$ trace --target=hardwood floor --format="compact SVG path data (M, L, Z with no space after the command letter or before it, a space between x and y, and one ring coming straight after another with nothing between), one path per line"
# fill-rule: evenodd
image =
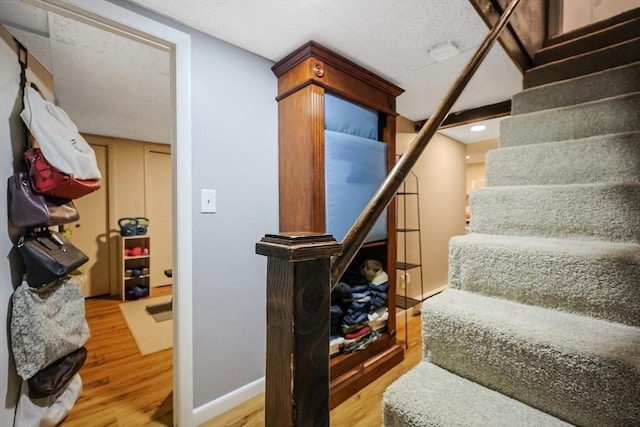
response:
M405 357L404 361L356 394L331 411L330 416L331 427L370 427L382 425L382 413L381 408L382 396L387 387L396 379L416 365L421 360L422 352L421 329L421 320L419 316L408 316L409 349L405 351ZM264 426L264 394L260 394L247 402L203 424L202 427L259 427ZM397 320L397 338L404 340L404 332L405 324L403 315L398 315Z
M103 427L172 426L172 349L141 357L119 309L120 299L111 298L94 298L86 300L86 316L93 335L87 343L88 355L87 360L80 372L84 385L82 394L62 426L67 427ZM408 316L409 348L405 353L405 360L374 382L331 411L331 427L366 427L382 425L381 402L383 391L396 379L417 364L421 358L421 327L420 316ZM239 406L205 423L204 427L260 427L264 425L264 395L262 394ZM398 315L397 320L397 337L404 341L404 316ZM171 287L153 288L153 297L171 294Z
M120 300L116 297L88 298L85 303L87 320L93 336L86 344L88 354L86 362L80 372L83 382L83 393L62 425L66 427L137 426L172 426L172 350L170 349L142 357L119 309ZM172 294L171 286L152 288L152 297Z

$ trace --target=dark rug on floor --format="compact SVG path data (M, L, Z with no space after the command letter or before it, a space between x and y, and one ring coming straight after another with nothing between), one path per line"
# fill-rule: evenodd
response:
M153 317L156 322L161 322L172 319L172 301L168 301L170 302L159 304L146 306L147 312Z

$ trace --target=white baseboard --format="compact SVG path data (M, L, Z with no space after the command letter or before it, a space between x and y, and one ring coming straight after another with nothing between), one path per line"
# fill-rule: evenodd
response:
M265 377L263 377L222 396L199 407L194 409L193 414L194 425L199 425L243 403L261 393L265 392Z

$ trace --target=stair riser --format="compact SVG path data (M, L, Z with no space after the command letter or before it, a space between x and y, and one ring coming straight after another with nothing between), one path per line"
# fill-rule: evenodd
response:
M572 56L581 54L625 41L640 36L640 18L628 21L602 31L541 50L535 54L535 61L536 65L540 65L559 60Z
M548 341L546 335L555 333L553 329L547 331L522 325L502 327L502 323L510 326L510 318L522 317L523 306L511 303L513 312L503 307L486 307L500 310L499 318L504 322L486 322L478 318L477 309L463 310L458 307L434 306L428 302L423 308L423 337L427 360L452 372L572 423L587 426L610 426L633 425L640 417L640 373L634 362L616 357L616 336L606 341L610 347L611 357L605 349L598 352L575 351L573 347L554 340ZM631 353L634 338L628 338L624 352ZM559 323L553 328L569 328L575 326L570 322L566 325ZM582 335L589 332L575 329L574 334ZM564 316L557 316L560 323ZM477 303L482 304L484 300L478 299ZM547 327L552 326L541 319Z
M508 147L547 142L586 138L594 136L630 132L640 130L640 93L632 94L574 106L548 110L505 118L500 125L500 133L501 147Z
M518 93L513 97L512 106L512 115L516 115L553 108L563 107L636 92L640 92L640 62L564 81L549 84Z
M526 73L523 80L523 86L525 89L542 85L548 83L572 78L639 61L640 59L640 38L635 39L585 54L554 62L533 68Z
M578 140L545 143L498 149L487 152L486 171L487 186L580 184L615 182L640 182L640 132L617 134Z
M549 239L530 239L502 238L494 236L477 236L472 234L453 238L450 242L449 259L449 283L451 287L506 299L532 305L555 309L640 327L640 246L584 242L567 242Z
M509 187L488 187L475 190L470 196L471 219L470 230L477 233L519 236L548 237L635 243L640 243L640 184L636 183L610 185L527 186Z

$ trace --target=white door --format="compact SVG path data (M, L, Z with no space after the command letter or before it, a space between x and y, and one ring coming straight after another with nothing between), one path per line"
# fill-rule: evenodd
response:
M172 279L167 277L163 272L172 268L172 210L171 167L171 153L159 147L150 147L145 150L146 156L146 196L146 212L149 219L150 251L150 281L151 287L155 287L172 284Z
M72 232L71 239L72 243L89 256L89 261L82 267L83 273L76 278L82 292L87 297L109 294L110 290L109 275L110 277L109 260L108 202L107 147L103 146L91 145L96 154L97 163L102 175L101 189L75 200L74 203L80 215L79 221L66 225L64 229L68 229Z

